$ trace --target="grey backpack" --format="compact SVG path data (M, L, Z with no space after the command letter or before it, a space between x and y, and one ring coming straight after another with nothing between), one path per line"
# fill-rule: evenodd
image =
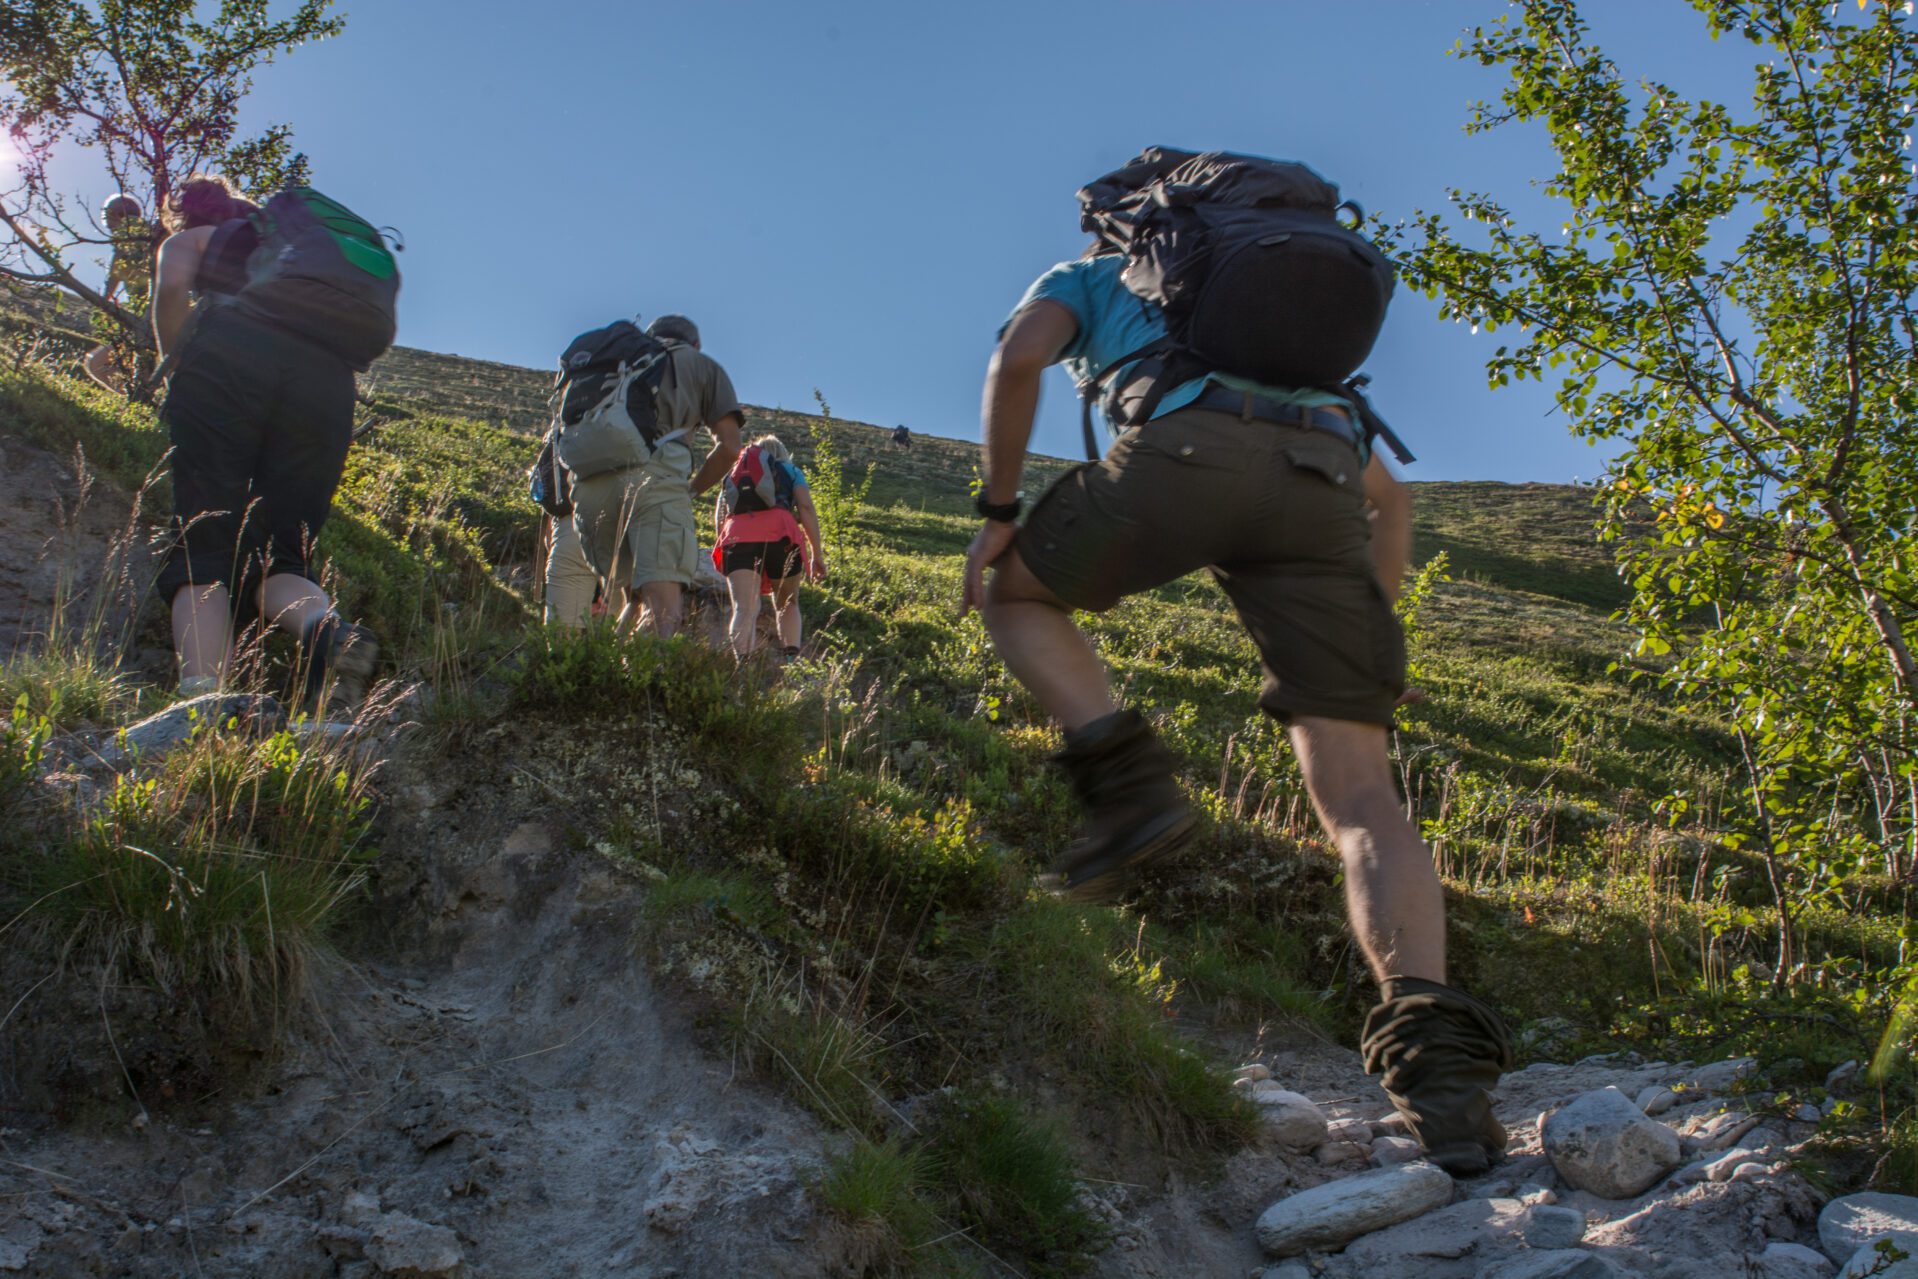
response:
M623 319L575 338L562 355L554 393L557 457L577 480L645 465L661 445L686 436L685 429L661 432L656 397L670 361L669 346Z

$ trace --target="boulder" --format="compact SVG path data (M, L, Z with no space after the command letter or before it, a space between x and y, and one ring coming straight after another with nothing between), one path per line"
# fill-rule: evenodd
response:
M1694 1088L1706 1092L1721 1092L1736 1082L1754 1075L1757 1071L1757 1061L1750 1057L1742 1057L1705 1065L1696 1069L1687 1082Z
M99 758L112 767L120 767L136 758L150 761L183 745L201 726L222 725L235 721L263 735L276 731L286 723L286 714L276 699L263 694L215 693L182 700L124 729L99 747Z
M1863 1192L1834 1199L1820 1212L1817 1223L1819 1245L1832 1260L1843 1267L1866 1242L1889 1236L1904 1242L1903 1237L1914 1241L1905 1249L1918 1254L1918 1198L1878 1192Z
M1567 1249L1574 1247L1583 1239L1587 1225L1584 1214L1573 1209L1540 1203L1529 1207L1519 1227L1520 1233L1528 1245L1537 1250Z
M1638 1196L1683 1162L1680 1141L1671 1129L1645 1115L1616 1088L1610 1087L1581 1095L1554 1113L1543 1127L1543 1146L1557 1172L1570 1186L1607 1198L1620 1199Z
M1755 1152L1742 1146L1724 1154L1716 1156L1703 1166L1704 1179L1714 1183L1720 1183L1730 1180L1737 1167L1752 1161L1757 1157Z
M1254 1084L1251 1093L1252 1100L1259 1106L1262 1120L1282 1148L1295 1152L1311 1152L1327 1141L1329 1122L1317 1104L1301 1094L1266 1084Z
M1679 1101L1679 1094L1672 1088L1661 1085L1653 1085L1640 1091L1634 1100L1636 1105L1648 1116L1657 1116L1670 1110Z
M1374 1140L1371 1150L1370 1161L1375 1167L1386 1167L1410 1162L1422 1158L1422 1148L1416 1140L1406 1137L1382 1136Z
M1433 1163L1415 1162L1333 1181L1296 1193L1269 1206L1258 1219L1254 1230L1260 1244L1272 1256L1289 1257L1315 1248L1334 1249L1370 1233L1411 1219L1448 1204L1455 1189L1451 1177Z
M1343 1264L1352 1274L1370 1276L1418 1276L1422 1279L1475 1279L1494 1263L1523 1251L1522 1232L1529 1210L1515 1199L1489 1199L1457 1203L1367 1235L1351 1244L1343 1255Z
M1254 1062L1241 1066L1235 1072L1235 1082L1253 1083L1272 1079L1272 1074L1269 1068L1263 1064Z
M1483 1273L1480 1279L1619 1279L1620 1271L1610 1262L1598 1254L1576 1249L1531 1252Z
M1907 1234L1881 1236L1867 1241L1858 1248L1838 1274L1839 1279L1918 1279L1918 1238Z
M1346 1141L1327 1141L1316 1149L1314 1156L1319 1164L1329 1166L1363 1162L1367 1156L1367 1148L1357 1143Z
M1774 1242L1766 1247L1755 1263L1754 1270L1761 1279L1830 1279L1836 1268L1827 1257L1813 1249L1796 1243Z

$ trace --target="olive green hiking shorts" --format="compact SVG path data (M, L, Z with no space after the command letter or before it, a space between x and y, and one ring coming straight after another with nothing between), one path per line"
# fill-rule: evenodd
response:
M655 581L691 585L698 555L697 531L690 491L684 484L646 482L636 470L581 479L575 483L573 521L584 556L609 589L638 588Z
M1375 576L1359 456L1353 445L1325 431L1252 420L1213 410L1178 410L1123 434L1102 460L1081 465L1061 476L1037 502L1014 545L1039 582L1073 608L1102 612L1128 597L1208 567L1231 601L1261 654L1264 676L1260 707L1281 721L1307 716L1389 725L1406 676L1403 632Z

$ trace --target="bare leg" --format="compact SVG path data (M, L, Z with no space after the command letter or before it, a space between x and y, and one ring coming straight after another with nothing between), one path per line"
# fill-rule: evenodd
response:
M728 632L733 652L742 660L749 656L753 650L760 607L760 573L755 569L745 569L728 573L727 578L732 604Z
M622 634L640 625L643 602L641 592L636 588L627 588L623 593L623 604L614 621L615 634Z
M1070 609L1033 576L1015 549L1000 561L989 584L982 617L998 652L1012 673L1067 730L1077 730L1115 710L1104 665L1072 620Z
M180 660L180 679L224 678L232 640L230 595L226 586L217 583L206 586L184 586L176 591L171 604L171 616L175 648Z
M802 578L796 573L775 583L773 597L779 635L782 647L796 649L802 645L802 619L798 601L798 589Z
M262 616L271 624L296 636L303 635L331 611L331 601L321 588L309 580L294 574L277 574L267 578L261 589L260 605Z
M640 627L651 631L663 639L670 638L677 634L682 619L683 589L679 582L657 581L643 584L638 589L639 599L645 609L639 623Z
M1383 726L1313 717L1299 717L1289 730L1316 810L1343 861L1348 912L1355 935L1376 978L1413 977L1439 983L1445 982L1444 895L1426 846L1404 814L1392 781Z

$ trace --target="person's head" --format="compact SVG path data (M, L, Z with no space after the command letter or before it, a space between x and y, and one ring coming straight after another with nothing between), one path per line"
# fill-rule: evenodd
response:
M181 184L168 198L165 215L167 229L174 233L198 227L219 225L235 218L244 217L256 211L257 206L239 195L228 180L219 175L196 174Z
M776 435L766 434L754 440L751 446L763 449L776 461L786 462L791 460L791 454L789 449Z
M675 341L684 343L698 349L700 345L699 330L692 320L682 315L668 314L656 317L648 327L647 332L652 336L662 341Z
M130 195L119 193L108 199L102 208L102 220L109 231L117 231L144 218L144 210L139 201Z

